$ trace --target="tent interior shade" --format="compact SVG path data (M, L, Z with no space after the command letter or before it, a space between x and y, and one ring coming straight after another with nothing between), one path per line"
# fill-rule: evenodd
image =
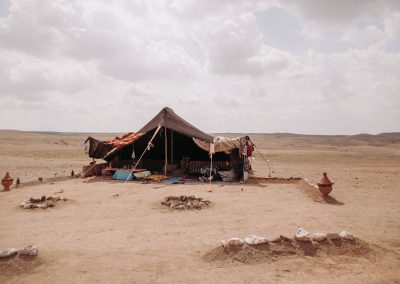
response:
M163 168L165 160L165 156L167 156L168 163L178 165L184 156L193 161L209 161L210 157L208 152L200 148L194 143L193 138L181 133L174 131L171 129L162 128L151 143L155 146L144 154L142 159L143 163L143 167L150 170L159 171ZM133 144L133 148L136 159L145 150L149 141L156 130L155 128L145 134ZM222 153L216 153L213 157L214 160L219 161L226 161L230 159L228 154ZM165 155L165 130L167 133L167 155Z

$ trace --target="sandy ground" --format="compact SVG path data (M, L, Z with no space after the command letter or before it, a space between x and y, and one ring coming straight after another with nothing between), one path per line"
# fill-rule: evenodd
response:
M300 185L292 184L212 184L213 192L207 192L210 186L202 184L189 184L181 185L122 183L98 180L77 179L13 189L9 192L0 192L0 248L38 244L40 251L36 265L19 272L1 270L0 282L21 283L111 283L266 283L319 282L336 283L400 283L400 189L397 182L400 172L400 135L366 136L301 136L285 134L260 134L251 136L259 149L254 164L257 176L267 176L269 171L264 159L269 159L272 166L271 175L280 177L303 176L316 183L322 171L326 171L335 184L332 195L336 202L332 204L315 202L304 193ZM370 244L374 251L370 256L302 256L284 257L272 262L249 265L233 261L206 262L201 256L217 246L220 240L256 234L271 239L281 234L291 236L298 227L303 227L312 232L336 232L347 230ZM2 131L0 135L0 172L10 171L13 177L20 176L23 181L35 180L38 176L49 177L67 175L72 168L76 171L89 161L81 146L85 134L55 134ZM170 211L159 206L163 197L174 194L197 195L212 201L215 205L202 211ZM17 206L25 198L51 195L60 190L71 200L48 209L23 210Z

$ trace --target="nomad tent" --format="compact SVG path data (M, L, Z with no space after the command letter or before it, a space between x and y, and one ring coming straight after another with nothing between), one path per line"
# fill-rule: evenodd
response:
M203 132L180 117L171 108L165 107L158 114L136 133L129 133L109 141L100 141L90 137L85 141L89 144L88 151L89 157L106 160L112 168L132 167L144 169L154 172L179 176L188 174L193 175L201 175L205 168L214 168L220 172L231 171L235 179L241 179L247 162L242 158L248 155L248 151L243 152L243 148L254 147L248 137L233 139L222 137L214 137Z

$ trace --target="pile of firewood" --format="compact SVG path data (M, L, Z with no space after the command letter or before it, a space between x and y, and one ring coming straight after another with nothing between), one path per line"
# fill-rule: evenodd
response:
M209 207L210 205L210 201L204 200L200 197L192 196L186 196L180 195L182 196L169 196L164 198L164 201L161 202L162 205L166 206L171 209L183 210L186 209L196 209L200 210L205 207Z

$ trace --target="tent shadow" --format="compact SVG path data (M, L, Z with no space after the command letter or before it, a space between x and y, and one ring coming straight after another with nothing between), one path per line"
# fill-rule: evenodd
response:
M331 196L324 196L322 197L325 202L332 205L344 205L345 203L339 201L333 197Z

